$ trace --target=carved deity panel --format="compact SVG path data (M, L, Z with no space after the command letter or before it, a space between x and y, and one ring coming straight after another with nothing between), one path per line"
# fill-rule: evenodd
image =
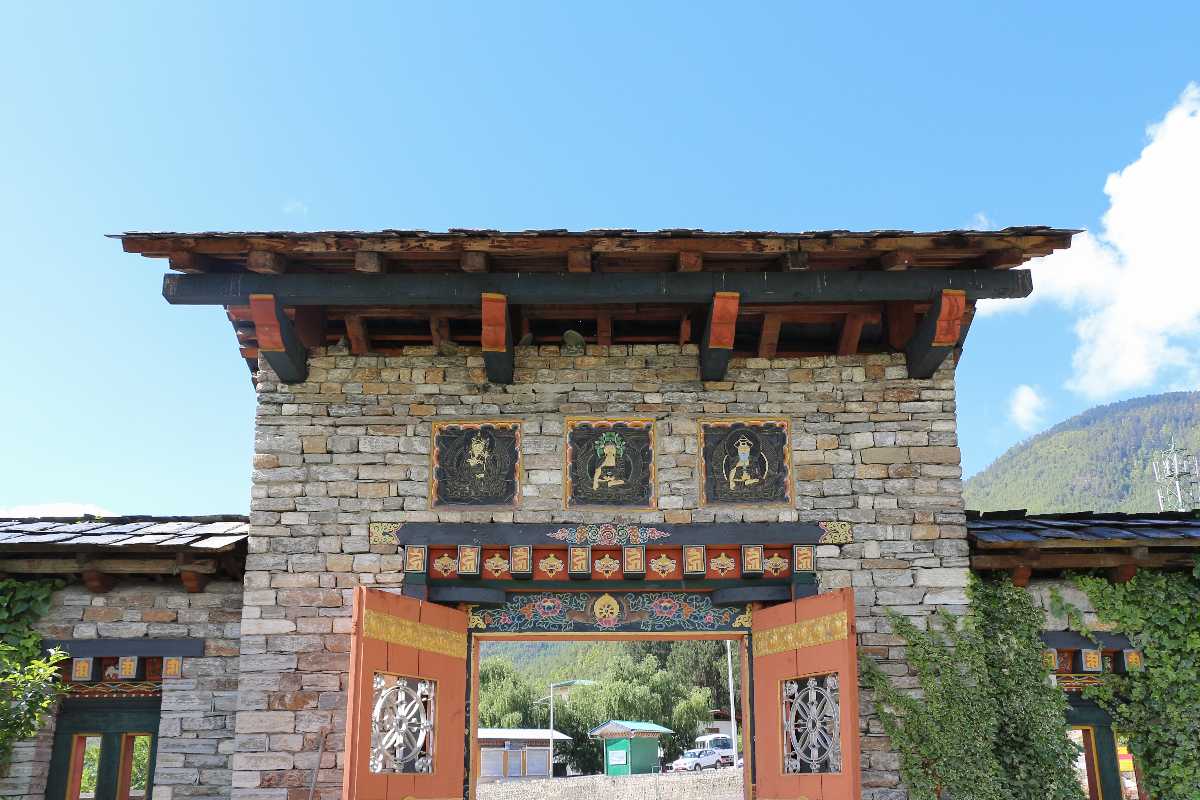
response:
M434 506L514 506L519 496L520 444L520 423L512 421L480 421L476 422L434 422L433 427L431 454L431 500Z
M567 425L565 504L568 508L584 506L619 506L635 508L652 508L654 503L653 419L626 420L580 419L568 418Z
M772 504L789 503L791 498L790 439L787 419L772 420L706 420L701 422L702 495L704 504Z

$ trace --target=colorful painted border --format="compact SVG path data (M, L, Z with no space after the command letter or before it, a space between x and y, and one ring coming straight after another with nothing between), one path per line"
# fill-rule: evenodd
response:
M752 623L750 606L714 607L709 595L701 593L661 592L548 592L511 594L503 606L492 608L468 607L469 627L472 631L486 633L600 633L623 632L746 632Z

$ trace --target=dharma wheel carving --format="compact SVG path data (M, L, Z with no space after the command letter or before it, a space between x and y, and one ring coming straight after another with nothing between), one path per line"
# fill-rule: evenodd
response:
M833 773L841 771L840 718L838 680L836 673L783 681L784 773Z
M435 683L431 681L376 673L373 680L373 696L369 769L375 773L428 773L432 771L433 759Z

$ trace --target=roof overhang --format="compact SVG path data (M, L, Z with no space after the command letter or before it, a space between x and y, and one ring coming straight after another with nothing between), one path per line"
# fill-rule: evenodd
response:
M222 305L235 329L241 354L256 372L260 353L286 383L306 377L305 354L311 348L343 342L353 354L397 355L414 346L450 349L477 347L483 351L490 383L511 382L514 344L559 344L570 330L584 344L697 344L703 380L720 380L731 355L764 357L904 351L913 375L927 378L951 352L961 349L978 299L1024 297L1033 289L1024 262L1069 246L1074 230L1024 226L1000 231L744 232L594 230L501 232L484 230L347 232L127 233L119 236L125 251L165 260L174 274L164 280L164 294L171 303Z

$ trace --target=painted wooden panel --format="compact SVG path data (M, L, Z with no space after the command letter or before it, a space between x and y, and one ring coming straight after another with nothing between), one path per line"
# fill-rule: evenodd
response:
M381 590L360 587L355 591L351 651L347 753L343 796L364 800L436 800L462 796L464 754L466 657L466 614L454 609ZM374 680L377 674L434 682L432 749L432 765L427 772L373 771L371 765L373 703L375 698Z
M842 800L859 797L861 777L859 749L857 653L854 620L854 601L851 589L841 589L754 612L753 620L755 741L754 752L756 782L755 797L770 799ZM788 730L795 720L785 719L785 685L789 682L807 683L810 678L820 683L835 674L838 693L837 716L840 750L839 764L829 771L798 771L787 766Z

